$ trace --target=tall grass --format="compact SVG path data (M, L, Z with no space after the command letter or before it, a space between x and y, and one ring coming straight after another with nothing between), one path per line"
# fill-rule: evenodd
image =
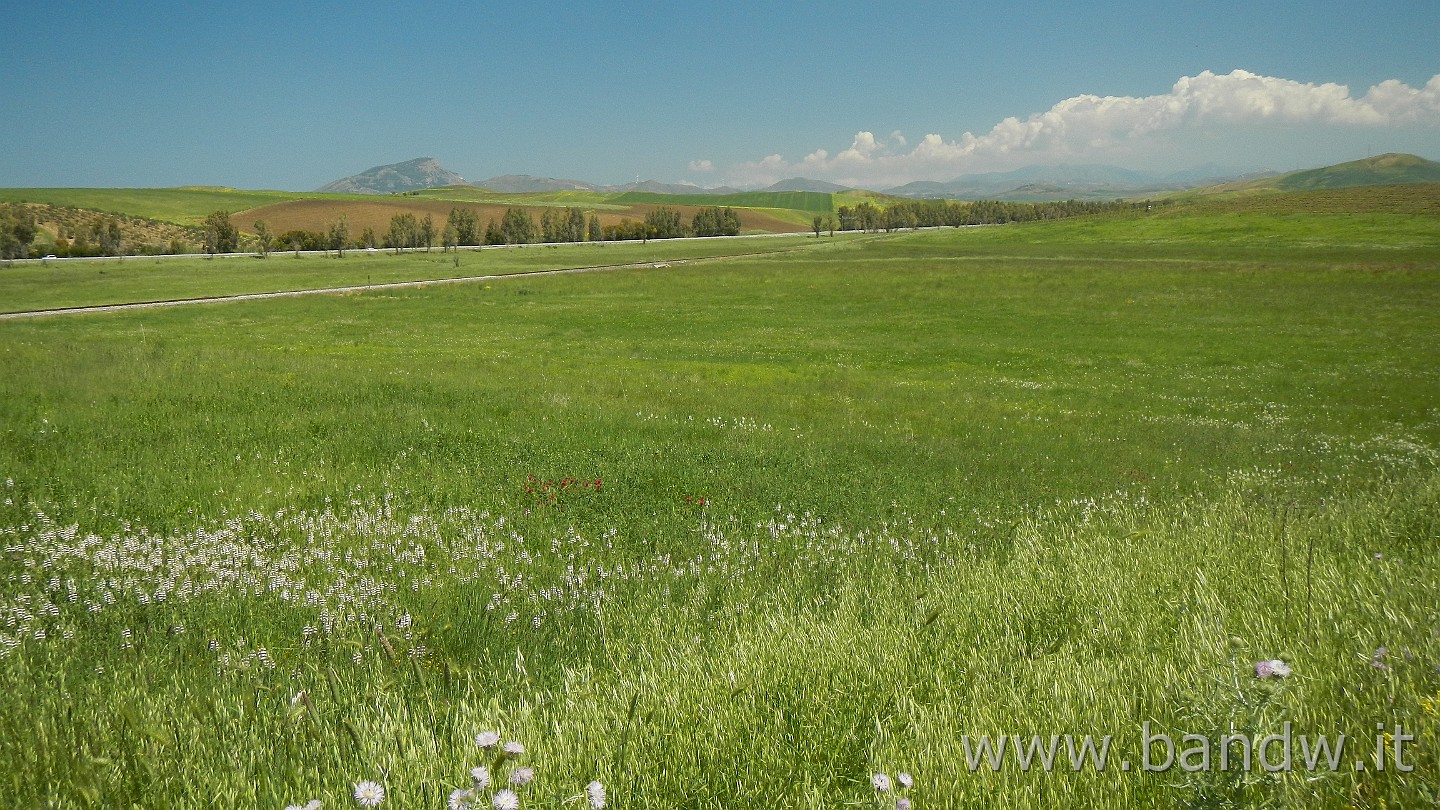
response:
M523 806L582 806L589 781L604 783L611 807L896 807L899 794L919 807L1416 806L1436 800L1440 666L1436 532L1440 530L1438 281L1428 246L1369 249L1342 226L1304 262L1251 232L1193 250L1164 241L1075 256L1087 227L1123 234L1124 223L1039 228L910 234L710 265L0 324L0 540L0 667L10 688L0 702L0 803L9 806L346 806L358 781L382 783L387 807L441 807L490 756L474 743L481 730L523 742L536 781L521 790ZM1258 740L1289 725L1295 734L1350 737L1339 771L1144 770L1143 730ZM970 767L976 735L1114 735L1106 771ZM1412 771L1354 767L1375 750L1376 723L1417 735L1403 750ZM913 773L914 787L876 793L871 775ZM1287 678L1257 678L1257 661L1287 662Z

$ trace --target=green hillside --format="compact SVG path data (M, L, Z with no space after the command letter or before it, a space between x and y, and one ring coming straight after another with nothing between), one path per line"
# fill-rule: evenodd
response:
M571 190L525 193L502 193L461 185L432 188L400 196L234 189L210 186L159 188L0 188L0 202L34 202L145 218L186 226L196 226L213 211L243 212L287 202L326 200L341 203L334 211L337 216L357 204L392 203L405 207L409 200L479 205L517 206L543 208L577 206L601 212L628 213L635 206L725 206L741 209L758 209L783 222L807 224L813 215L835 213L838 207L870 200L884 206L884 195L861 191L834 193L802 191L717 194L668 194L649 192L613 193ZM1440 163L1408 154L1387 154L1356 161L1276 176L1156 196L1177 202L1262 197L1298 192L1321 192L1362 187L1411 186L1440 183ZM1414 209L1413 195L1403 189L1388 195ZM1347 203L1345 199L1323 200L1325 211ZM1425 211L1429 210L1431 194L1422 194ZM1397 210L1390 204L1382 210Z
M1339 164L1251 180L1234 182L1157 196L1174 200L1271 194L1275 193L1364 187L1440 183L1440 164L1414 155L1391 153Z
M354 195L344 195L275 191L250 191L219 187L182 187L169 188L0 188L0 201L45 203L58 206L88 209L135 216L183 225L197 225L210 213L217 210L239 211L297 199L348 199Z
M784 221L807 222L812 214L833 212L840 196L815 192L748 192L724 195L676 195L641 192L611 193L572 190L526 193L502 193L466 186L446 186L400 195L365 195L334 193L239 190L221 187L137 188L0 188L0 202L31 202L121 214L189 226L199 225L208 214L217 210L239 212L282 203L306 200L331 200L347 204L391 201L400 204L409 199L444 201L448 203L534 207L583 207L590 210L624 212L636 205L717 206L766 210Z
M1416 182L1387 185L1372 185L1290 191L1270 190L1228 193L1215 193L1172 198L1162 213L1188 216L1214 214L1237 215L1255 213L1278 214L1379 214L1440 215L1440 182L1422 183Z
M466 185L453 185L422 190L411 194L416 198L457 203L467 203L487 205L509 205L531 207L581 207L587 209L625 211L627 206L611 202L613 194L580 190L569 190L534 192L497 192Z
M747 192L711 195L703 194L663 194L647 192L625 192L610 199L615 203L702 206L723 206L753 208L789 209L814 213L830 213L834 211L833 195L829 193L796 191L792 192Z
M1291 173L1274 178L1276 188L1289 191L1338 188L1361 186L1440 182L1440 164L1413 155L1392 153L1327 167Z

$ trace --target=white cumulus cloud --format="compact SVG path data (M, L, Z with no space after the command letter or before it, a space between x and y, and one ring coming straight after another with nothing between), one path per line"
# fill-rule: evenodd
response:
M693 160L689 162L688 167L691 172L713 172L715 168L712 161L707 158L702 160Z
M753 182L768 182L800 172L853 184L901 183L918 178L945 179L966 171L987 170L1003 164L1112 157L1141 152L1148 142L1205 128L1221 131L1276 125L1298 125L1317 128L1388 128L1419 127L1440 132L1440 74L1417 89L1396 80L1386 80L1357 97L1346 85L1308 83L1236 70L1224 75L1207 71L1177 80L1168 93L1144 97L1082 95L1062 100L1044 112L1004 119L982 136L967 132L951 139L929 133L912 147L898 129L882 140L869 131L856 132L850 147L833 155L819 148L792 165L777 155L737 166L734 175Z

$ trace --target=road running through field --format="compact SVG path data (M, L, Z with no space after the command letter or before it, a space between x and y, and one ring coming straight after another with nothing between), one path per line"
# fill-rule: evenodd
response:
M344 286L284 291L225 295L101 305L82 306L4 313L0 313L0 320L72 314L97 313L202 304L244 301L327 294L338 294L456 283L465 283L612 270L652 268L660 269L699 262L769 255L788 251L765 251L760 252L722 256L667 260L656 260L623 264L601 265L499 274Z

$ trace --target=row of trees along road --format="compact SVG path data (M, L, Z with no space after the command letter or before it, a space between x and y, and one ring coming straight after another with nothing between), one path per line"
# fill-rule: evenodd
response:
M263 220L254 223L257 247L263 256L275 249L343 251L352 248L431 249L439 235L446 250L459 246L656 239L739 235L742 226L734 208L706 207L696 211L687 225L679 210L663 206L650 210L641 221L626 219L602 227L596 214L577 208L545 208L538 223L526 209L509 208L498 222L492 218L481 230L477 214L467 207L453 207L441 232L429 213L422 220L410 213L395 215L383 236L367 226L357 240L352 240L346 218L342 215L322 232L293 230L274 235ZM1071 201L1026 203L991 201L903 200L881 207L867 200L855 206L841 206L833 216L814 216L811 229L818 235L824 230L889 231L921 227L958 226L1043 220L1149 207L1150 201L1132 202ZM216 211L206 218L203 229L204 252L225 253L237 251L240 237L226 211Z
M459 246L571 242L734 235L740 234L740 216L731 208L706 207L696 213L687 227L679 211L663 206L648 212L642 222L628 219L602 228L597 215L578 208L544 209L538 223L526 209L509 208L498 222L492 219L481 232L477 215L472 209L457 207L451 210L443 229L438 232L431 214L421 219L410 213L395 215L383 236L368 227L363 229L358 240L352 240L344 215L329 225L325 233L298 229L275 234L263 220L254 222L256 247L263 256L277 249L304 251L334 250L341 254L348 248L432 249L438 235L445 250ZM216 211L205 219L203 244L206 253L230 253L238 249L239 236L227 211Z
M882 208L868 201L862 202L853 207L843 205L836 210L841 230L889 231L921 227L960 226L1048 220L1126 210L1151 208L1151 201L1101 201L1009 202L984 200L972 202L941 200L906 200L892 203Z

